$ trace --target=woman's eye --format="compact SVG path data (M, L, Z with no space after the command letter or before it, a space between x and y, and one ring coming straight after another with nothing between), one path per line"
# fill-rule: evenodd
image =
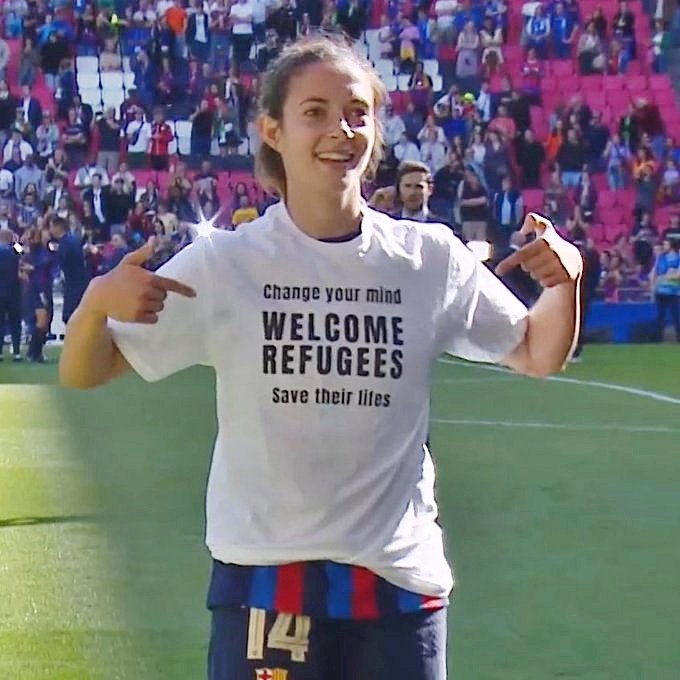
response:
M323 111L319 108L313 108L306 111L305 112L305 116L310 118L319 117Z

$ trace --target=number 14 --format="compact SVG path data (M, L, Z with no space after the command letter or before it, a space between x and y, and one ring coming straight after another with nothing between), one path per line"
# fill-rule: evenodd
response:
M267 636L267 648L290 651L292 661L304 663L309 647L310 617L303 615L298 615L279 613ZM263 660L264 653L266 611L258 608L250 608L247 644L247 659ZM291 635L291 623L293 630Z

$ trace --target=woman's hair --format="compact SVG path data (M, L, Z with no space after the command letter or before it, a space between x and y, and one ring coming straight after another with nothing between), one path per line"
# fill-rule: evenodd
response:
M341 36L322 36L318 35L301 39L285 48L269 67L262 78L258 104L259 114L268 116L279 122L283 120L283 108L289 92L291 79L302 72L307 66L323 63L334 65L350 64L359 67L368 79L373 93L374 103L376 136L373 150L366 175L372 178L383 156L383 131L377 112L379 108L387 99L387 92L381 80L368 61L358 55ZM262 143L255 158L255 173L258 180L268 191L281 195L285 195L286 185L285 169L281 155L267 143Z

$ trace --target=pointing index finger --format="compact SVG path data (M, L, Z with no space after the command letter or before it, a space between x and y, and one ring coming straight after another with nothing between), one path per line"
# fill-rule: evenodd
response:
M192 298L196 297L196 293L194 289L174 279L157 275L153 275L152 282L153 287L157 289L176 293L185 297Z

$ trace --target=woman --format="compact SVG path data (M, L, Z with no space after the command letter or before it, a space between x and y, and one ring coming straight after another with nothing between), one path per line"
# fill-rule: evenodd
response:
M583 75L590 75L603 72L606 67L606 60L603 43L596 30L595 25L591 20L587 25L585 30L580 37L578 43L577 50L580 72Z
M607 173L607 179L610 190L616 190L625 188L626 182L627 169L631 159L631 154L629 148L623 144L619 135L615 133L608 141L603 155L606 161Z
M66 155L66 153L62 147L57 147L54 151L51 157L49 157L44 170L46 183L51 183L54 177L57 173L67 177L71 166Z
M36 149L38 157L37 159L38 167L45 168L49 160L53 155L56 149L60 139L60 133L59 128L56 123L52 120L52 115L50 111L44 110L42 116L42 121L36 130Z
M564 365L575 339L581 255L539 217L524 225L539 238L499 265L500 274L522 263L547 289L530 313L444 226L396 220L367 208L361 196L361 179L377 165L382 148L377 112L387 95L376 73L348 46L320 36L287 47L263 78L259 124L263 142L256 166L261 183L284 198L261 217L235 232L214 231L183 250L155 275L141 266L153 253L152 243L125 258L121 265L93 283L68 327L60 368L63 385L90 388L134 371L153 381L196 363L212 364L217 374L219 427L208 490L207 540L215 562L208 603L213 615L208 674L211 680L249 680L276 666L280 675L347 680L365 677L399 680L443 680L445 676L446 601L454 581L444 554L434 495L434 469L426 445L431 366L441 350L476 360L499 361L525 374L544 375ZM290 587L274 592L279 576Z
M479 35L472 21L467 21L457 40L457 48L458 52L456 64L456 78L472 78L479 75L479 56L480 40Z
M32 38L25 37L20 59L18 80L20 86L26 85L33 87L36 81L38 70L41 64L41 59L40 54L34 45Z
M428 114L432 107L433 91L433 83L432 79L424 70L424 63L418 60L415 65L414 70L409 79L408 86L411 99L416 111L421 113L424 117Z
M657 308L657 339L660 343L664 340L665 330L669 319L674 327L676 339L680 343L680 255L678 242L664 239L661 248L661 252L657 254L652 275L652 287Z

